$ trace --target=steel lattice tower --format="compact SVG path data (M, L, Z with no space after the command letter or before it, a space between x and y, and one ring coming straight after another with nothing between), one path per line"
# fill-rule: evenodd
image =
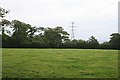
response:
M72 22L72 26L70 26L71 28L71 40L73 40L75 38L74 33L74 26L75 28L74 24L76 23Z

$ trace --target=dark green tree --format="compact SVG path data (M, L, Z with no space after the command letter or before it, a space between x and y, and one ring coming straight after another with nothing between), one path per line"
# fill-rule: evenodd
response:
M12 23L13 33L12 37L12 41L14 45L15 46L20 47L28 41L28 36L29 30L31 26L30 24L27 24L23 22L21 22L17 20L13 20Z
M8 12L9 14L9 11L4 9L0 7L0 17L2 18L0 22L0 34L1 38L0 36L0 41L2 41L2 44L0 44L1 45L5 47L6 47L10 44L9 40L10 42L10 35L9 37L10 33L10 30L7 28L10 27L10 21L9 21L5 19L3 19Z
M98 48L99 44L99 43L95 37L93 36L91 36L87 42L86 40L87 46L87 47L93 49L94 48Z
M79 41L78 39L77 47L80 48L84 49L87 48L87 45L85 40L80 39Z
M120 34L118 33L114 33L110 35L111 37L109 42L111 46L111 48L118 49L120 49Z
M50 47L59 47L61 44L63 42L67 39L69 34L65 31L64 31L62 27L58 27L54 28L49 28L45 29L44 33L44 37L45 41L49 48Z
M5 19L1 19L0 23L0 33L3 34L1 32L3 32L4 34L5 28L6 27L9 25L10 25L10 21L9 21ZM5 10L5 9L0 7L0 16L1 18L6 17L4 16L8 13L10 12L7 10ZM8 31L7 30L7 32L8 32Z
M108 42L104 42L100 44L99 47L101 49L110 49L110 43Z

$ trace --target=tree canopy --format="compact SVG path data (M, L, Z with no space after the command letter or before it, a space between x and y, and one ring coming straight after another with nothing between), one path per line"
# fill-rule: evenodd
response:
M64 27L58 26L54 28L46 27L48 28L42 27L32 26L29 24L22 22L18 20L14 20L10 21L5 19L2 19L0 22L0 33L1 31L0 38L2 34L2 47L18 47L35 48L72 48L89 49L120 49L120 34L118 33L113 33L109 36L111 36L110 41L101 43L99 43L97 39L93 36L90 37L89 40L85 41L86 40L78 39L70 40L69 37L69 33L62 28ZM6 14L10 12L9 11L4 9L0 7L0 16L1 18L5 17Z
M119 40L120 42L120 34L118 33L114 33L110 35L111 37L109 42L107 42L99 43L97 39L93 36L90 37L89 40L84 41L86 40L79 39L77 40L78 39L70 40L69 37L69 33L66 31L60 26L58 26L54 28L47 27L47 28L42 27L38 27L32 26L29 24L27 24L18 20L14 20L10 22L11 21L4 20L4 25L1 26L4 26L2 30L2 42L3 42L2 46L5 47L23 47L40 48L72 48L89 49L120 49L119 46L120 48ZM5 27L9 27L11 29L10 31L5 28Z

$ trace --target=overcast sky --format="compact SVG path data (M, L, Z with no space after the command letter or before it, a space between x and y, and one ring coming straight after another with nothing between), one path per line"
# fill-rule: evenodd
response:
M32 25L35 26L52 27L61 26L67 31L70 33L71 33L71 28L70 30L71 22L75 22L75 26L76 26L74 31L75 33L75 38L77 39L81 39L88 40L89 37L93 35L94 36L101 42L105 41L109 41L110 35L111 33L118 32L118 1L120 1L120 0L1 0L0 2L0 6L11 11L9 12L11 13L7 14L6 19L12 20L16 19Z

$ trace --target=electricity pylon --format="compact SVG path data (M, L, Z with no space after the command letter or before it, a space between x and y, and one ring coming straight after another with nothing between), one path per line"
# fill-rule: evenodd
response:
M73 21L71 27L70 25L71 29L71 40L75 39L74 32L74 27L77 27L73 25L75 24Z

